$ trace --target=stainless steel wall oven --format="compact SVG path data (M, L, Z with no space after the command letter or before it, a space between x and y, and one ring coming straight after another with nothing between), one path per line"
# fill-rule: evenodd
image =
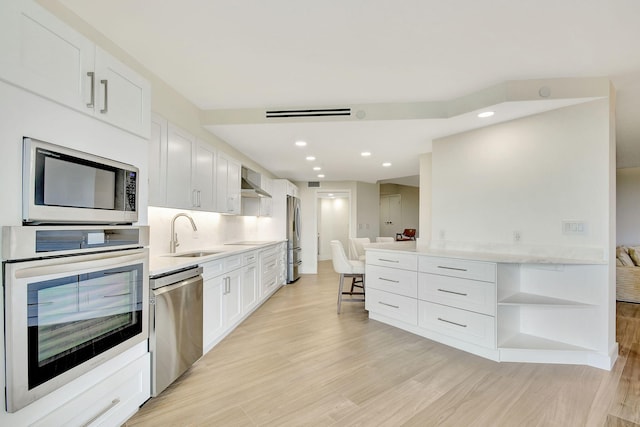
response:
M31 227L3 227L3 254L7 261L3 262L5 313L6 393L6 411L14 412L94 368L99 364L148 339L148 248L148 227L116 226L31 226Z

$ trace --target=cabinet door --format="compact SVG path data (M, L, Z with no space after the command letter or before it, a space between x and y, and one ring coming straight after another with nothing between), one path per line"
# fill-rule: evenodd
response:
M242 271L240 268L225 275L227 281L226 286L226 290L224 296L225 330L235 325L242 317L242 289L241 285Z
M258 292L257 269L256 263L243 267L242 274L242 310L244 314L253 309L258 301Z
M153 114L151 118L151 134L149 142L149 205L162 207L166 206L167 160L167 120L157 115Z
M215 163L215 150L210 145L203 141L197 140L194 163L194 183L193 190L195 193L195 204L198 209L209 211L215 210L215 189L214 185Z
M225 325L225 319L223 299L226 283L225 276L217 276L204 281L203 290L203 346L205 350L209 348L224 331Z
M240 187L241 181L241 166L238 162L222 153L219 153L217 158L216 181L216 210L221 213L234 214L239 215L241 212Z
M97 102L95 112L96 116L114 125L139 135L148 138L150 131L150 84L139 75L99 47L96 47L95 57L96 89L96 98Z
M0 78L11 83L72 108L93 114L91 103L90 78L86 73L93 72L95 47L90 41L59 20L34 2L19 0L1 0L0 5Z
M193 207L194 195L192 191L192 165L193 151L195 144L195 138L189 133L169 123L168 128L166 191L166 201L168 207L190 209Z

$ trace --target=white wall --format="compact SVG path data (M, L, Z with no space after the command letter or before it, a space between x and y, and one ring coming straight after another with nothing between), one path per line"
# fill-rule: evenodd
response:
M629 245L633 246L640 245L640 168L626 168L617 170L617 223L616 240L618 245Z
M530 245L594 247L602 251L604 259L609 240L609 181L610 141L609 103L606 98L588 103L556 110L436 140L433 144L432 185L432 233L434 241L507 244L515 251ZM587 233L578 236L562 234L562 220L579 220L587 223ZM514 230L520 233L521 241L515 244L513 236Z
M375 238L380 235L379 230L379 185L361 182L356 183L357 193L356 208L357 224L354 228L355 236L351 237L369 238L371 241L375 241Z
M427 153L420 155L420 189L419 212L419 224L420 234L417 240L419 245L428 246L432 238L432 157L432 153Z

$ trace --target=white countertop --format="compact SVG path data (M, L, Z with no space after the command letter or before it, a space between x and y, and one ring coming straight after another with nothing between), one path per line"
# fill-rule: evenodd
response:
M391 250L424 255L470 260L503 263L526 264L561 264L584 265L605 265L609 263L606 260L591 258L576 257L576 258L546 254L524 253L509 253L478 251L471 251L440 249L436 249L428 247L416 247L416 242L376 243L365 245L365 250Z
M251 244L247 244L239 245L229 244L213 246L169 254L170 253L154 256L150 256L149 271L149 276L155 276L186 268L190 266L195 266L213 260L262 248L282 242L283 241L268 241L260 242L256 241ZM179 257L180 253L190 253L193 252L216 252L215 254L198 257Z

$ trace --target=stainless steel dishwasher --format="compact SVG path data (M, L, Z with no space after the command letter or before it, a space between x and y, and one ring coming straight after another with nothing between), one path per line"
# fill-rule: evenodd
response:
M190 267L190 268L172 272L165 275L151 276L149 281L151 289L150 298L149 346L151 355L151 395L155 397L159 394L188 369L197 360L203 355L203 290L202 267Z

